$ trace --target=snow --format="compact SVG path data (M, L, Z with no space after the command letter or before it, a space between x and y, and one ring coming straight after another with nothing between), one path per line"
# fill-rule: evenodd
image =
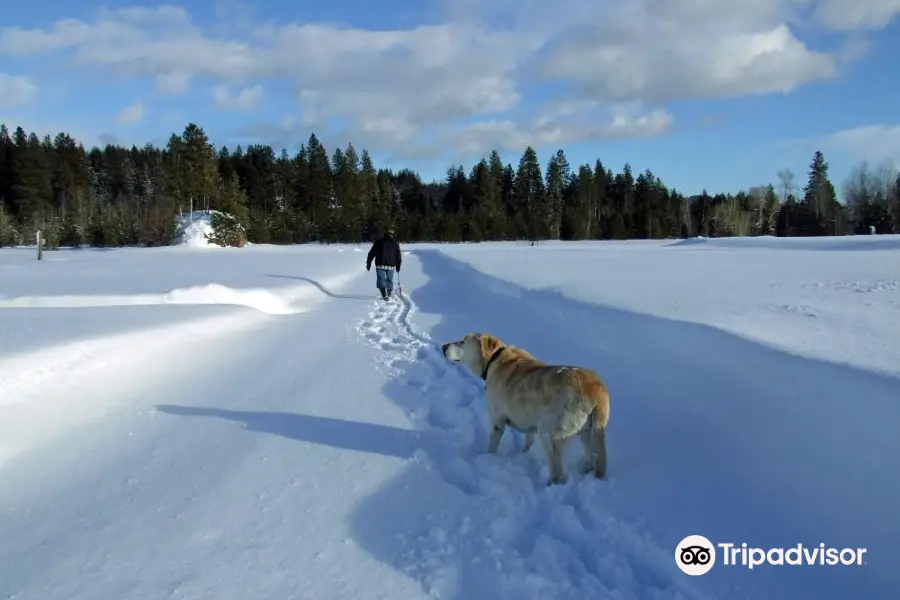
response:
M58 600L310 598L506 600L745 598L768 600L836 597L891 598L900 586L897 508L900 498L900 236L864 236L813 240L748 239L629 242L442 244L405 245L401 298L382 303L357 246L256 246L211 254L191 247L48 252L39 264L29 249L0 253L0 598ZM441 357L439 345L478 330L490 331L552 363L592 366L612 390L608 478L601 481L572 472L581 450L574 444L566 457L570 482L546 488L547 467L539 443L522 455L522 437L507 432L497 456L488 456L482 381ZM863 566L716 566L705 576L691 577L678 570L673 557L677 543L689 534L756 547L865 547Z
M182 215L176 221L176 235L173 241L173 245L183 246L193 248L220 248L220 246L210 243L207 236L213 235L214 231L211 222L212 214L220 212L212 210L208 212L200 210L186 213Z

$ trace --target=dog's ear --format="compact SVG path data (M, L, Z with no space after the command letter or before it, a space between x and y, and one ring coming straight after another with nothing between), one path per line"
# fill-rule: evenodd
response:
M480 345L482 356L484 360L488 360L497 349L502 345L499 339L490 334L477 334L476 339Z

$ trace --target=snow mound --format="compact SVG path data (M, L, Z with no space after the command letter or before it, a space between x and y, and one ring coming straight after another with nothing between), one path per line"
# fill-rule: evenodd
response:
M281 294L262 288L236 289L219 284L206 284L177 289L161 294L26 296L0 299L0 308L90 308L120 306L143 306L175 304L180 305L223 305L242 306L254 309L264 314L275 315L295 314L302 311L294 304L302 294L288 292ZM302 291L310 290L309 286L303 285Z
M291 299L277 294L270 290L260 288L248 289L239 289L231 288L218 284L209 284L173 290L162 297L162 304L214 304L244 306L266 314L275 315L293 314L299 312L292 305Z
M221 247L209 242L207 236L213 234L213 228L211 222L212 215L220 212L218 211L193 211L176 218L177 224L176 236L172 244L185 247L198 248L219 248Z

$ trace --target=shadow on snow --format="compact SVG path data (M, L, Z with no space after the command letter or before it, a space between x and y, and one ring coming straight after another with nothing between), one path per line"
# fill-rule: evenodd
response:
M375 295L374 293L369 295L347 294L340 294L333 292L317 281L313 279L302 276L293 275L271 274L266 274L267 277L287 279L304 281L313 285L326 295L332 298L339 299L349 299L372 300Z
M218 418L241 423L245 430L280 436L291 439L335 448L407 459L414 453L419 444L421 433L383 425L292 413L256 411L244 411L174 405L157 405L157 410L166 414L194 417Z

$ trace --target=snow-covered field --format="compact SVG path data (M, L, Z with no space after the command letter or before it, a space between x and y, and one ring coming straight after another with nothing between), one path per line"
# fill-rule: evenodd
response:
M75 250L48 252L40 264L29 249L0 250L0 598L22 600L293 600L446 598L480 600L897 598L900 582L900 283L900 236L837 239L751 240L404 246L403 298L388 304L375 299L374 274L364 271L365 246ZM523 456L520 437L507 433L498 456L484 455L487 435L482 382L440 357L439 344L486 329L548 361L591 366L607 381L612 397L607 480L573 474L564 486L544 487L547 466L539 443ZM675 546L690 533L750 547L867 548L862 566L724 566L721 553L709 574L692 578L675 567ZM566 457L571 471L581 451L576 443Z

